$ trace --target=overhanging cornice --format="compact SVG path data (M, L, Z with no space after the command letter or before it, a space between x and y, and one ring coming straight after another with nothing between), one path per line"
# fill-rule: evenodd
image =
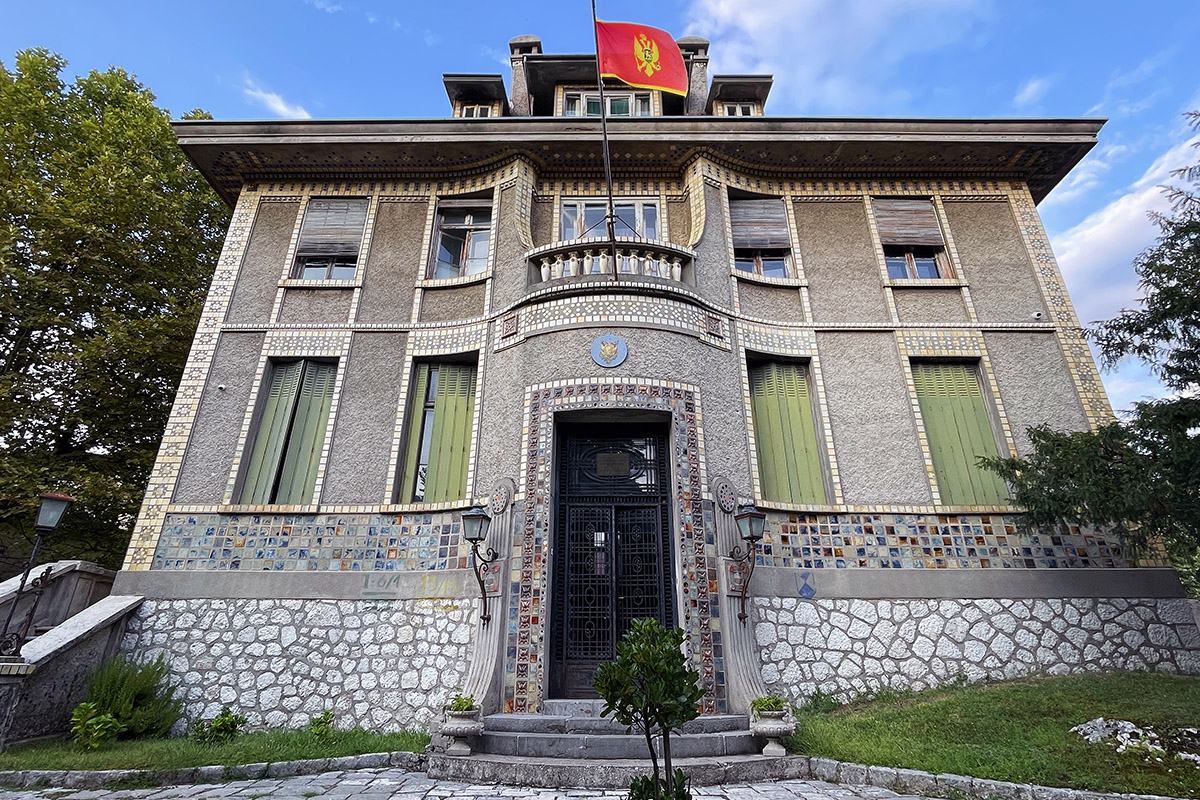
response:
M826 176L975 177L1026 181L1038 202L1093 148L1104 119L925 119L738 117L660 117L634 120L608 120L615 169L674 171L697 151L706 151L765 173ZM340 177L456 172L523 155L548 169L576 169L589 172L600 165L601 136L599 120L543 117L510 117L481 119L230 122L201 120L173 122L181 147L226 201L233 204L243 183L267 176Z

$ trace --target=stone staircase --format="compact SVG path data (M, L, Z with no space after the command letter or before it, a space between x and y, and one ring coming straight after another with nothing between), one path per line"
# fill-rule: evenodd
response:
M430 753L427 773L432 777L477 782L543 787L626 788L633 776L650 774L651 767L644 736L600 715L602 700L546 700L540 714L494 714L483 718L484 729L471 756L452 756L442 753ZM749 719L743 715L704 715L688 723L670 739L673 765L686 771L695 786L807 775L807 758L795 756L773 758L761 756L762 743L749 730Z

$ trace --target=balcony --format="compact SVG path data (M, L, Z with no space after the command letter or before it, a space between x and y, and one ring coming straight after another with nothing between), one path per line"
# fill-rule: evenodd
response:
M648 277L685 285L695 283L691 272L696 254L692 250L662 241L654 241L625 237L616 237L616 261L614 262L607 238L592 238L563 241L537 248L527 253L530 285L537 285L588 279L597 275L630 276Z

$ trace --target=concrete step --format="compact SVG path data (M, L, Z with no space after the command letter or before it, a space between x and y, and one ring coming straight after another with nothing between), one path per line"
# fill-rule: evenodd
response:
M542 702L542 712L547 715L577 717L600 717L605 701L598 699L547 699Z
M586 716L570 716L543 714L515 714L495 714L483 718L484 728L489 731L540 733L600 733L623 734L627 731L624 726L609 718ZM683 725L682 733L686 734L748 730L749 720L745 715L703 715Z
M481 737L481 749L484 753L539 758L588 759L634 759L647 756L646 740L641 734L581 733L535 733L485 730ZM671 740L672 755L679 758L714 757L755 753L762 749L748 730L672 735Z
M543 788L596 788L627 789L633 777L651 774L651 764L647 758L594 760L586 759L526 758L507 755L479 753L464 757L431 752L428 756L427 775L432 778L480 784L502 784L511 786ZM810 777L809 758L805 756L766 757L759 755L730 755L712 758L673 758L673 766L681 769L688 775L692 787L777 780L804 779Z

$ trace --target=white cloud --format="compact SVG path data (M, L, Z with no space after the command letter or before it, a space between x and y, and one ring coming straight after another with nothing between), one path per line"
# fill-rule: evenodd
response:
M374 24L379 20L378 16L371 12L366 12L365 16L369 24Z
M1029 79L1018 91L1012 102L1015 107L1023 107L1035 104L1045 96L1050 86L1050 79L1042 77L1035 77Z
M1159 185L1170 179L1170 171L1195 160L1190 135L1161 154L1138 180L1128 186L1119 196L1072 228L1053 238L1052 245L1081 321L1086 325L1115 316L1121 309L1136 306L1140 299L1137 279L1132 269L1133 259L1156 239L1158 230L1146 212L1167 212L1170 206ZM1166 391L1138 364L1126 364L1104 378L1115 408L1127 408L1131 402L1151 395L1162 396Z
M424 30L424 41L427 46L432 47L437 46L442 41L442 37L438 34L429 30Z
M485 56L493 60L506 67L510 65L510 53L488 46L484 46L481 50L481 55Z
M686 33L705 36L712 41L713 73L770 73L774 75L776 108L786 103L788 112L820 111L824 113L869 112L901 108L908 95L886 81L894 66L914 55L930 52L973 35L973 27L991 14L992 0L764 0L690 0L686 13Z
M304 0L305 3L321 11L329 13L336 13L342 10L342 6L329 1L330 0Z
M247 100L266 109L277 116L289 119L311 119L311 114L300 105L287 102L280 94L262 89L251 78L246 78L243 93Z

